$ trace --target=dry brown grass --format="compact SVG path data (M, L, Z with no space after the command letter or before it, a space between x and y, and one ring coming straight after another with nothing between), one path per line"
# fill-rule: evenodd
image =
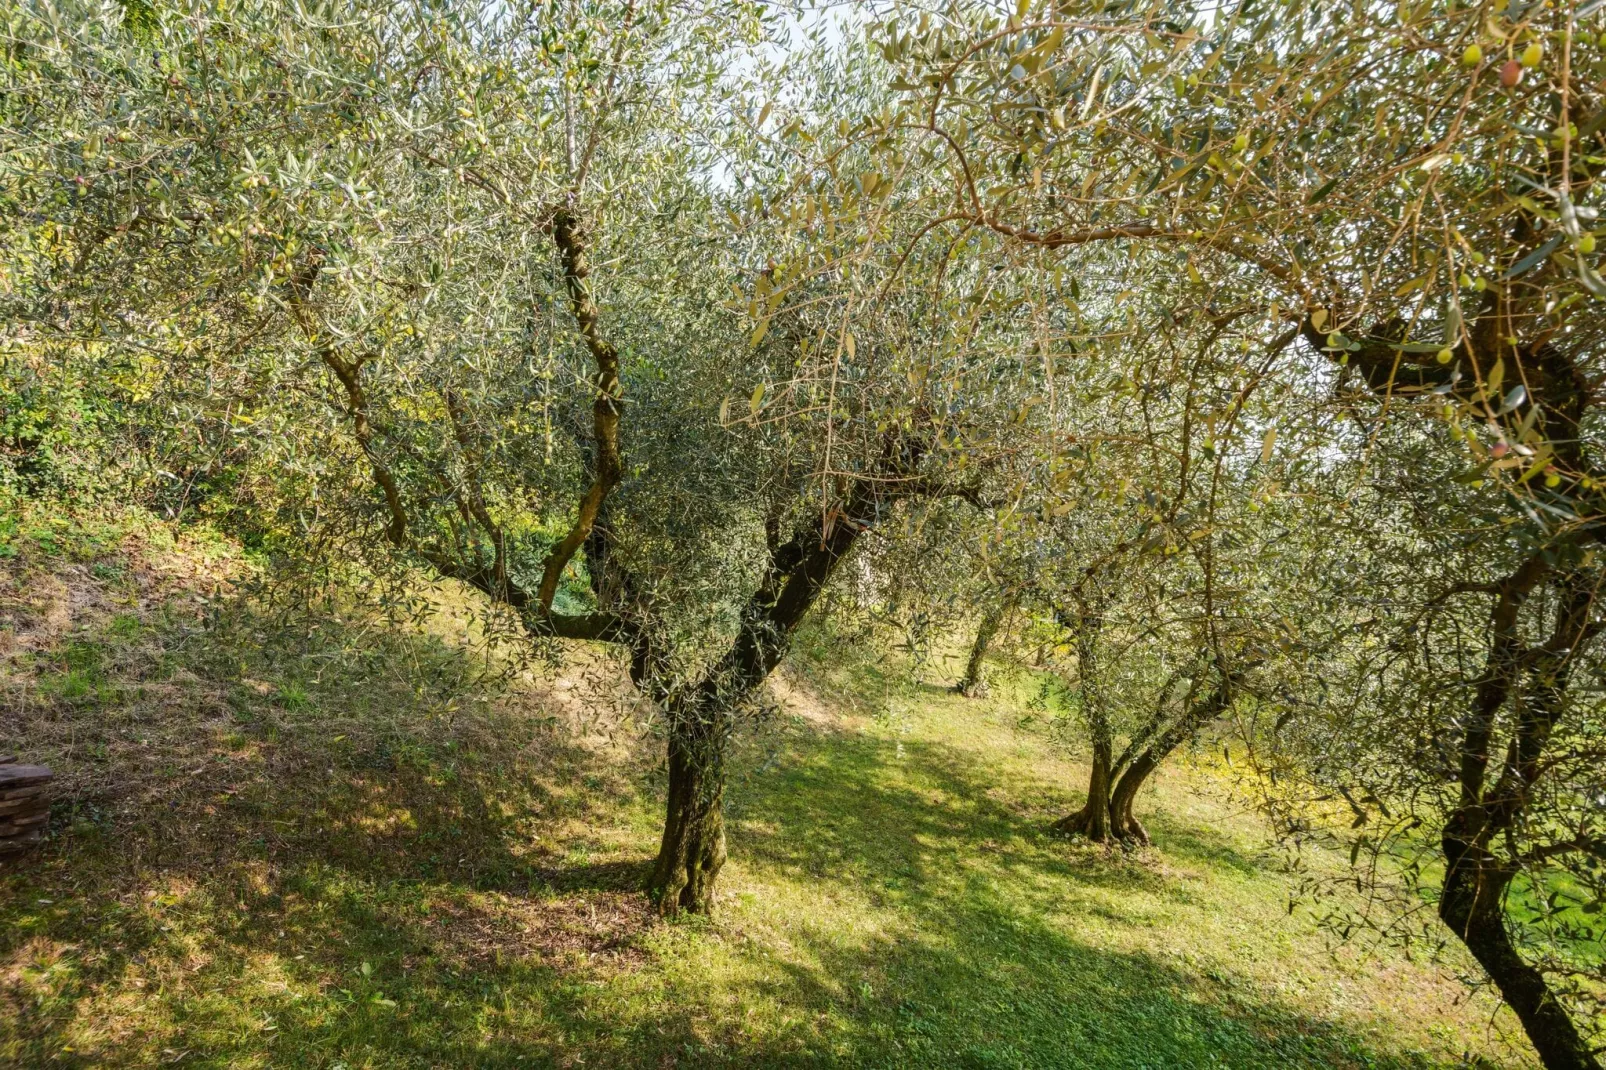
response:
M1169 771L1150 803L1158 850L1130 858L1071 847L1040 832L1073 793L1082 771L1020 724L1006 697L976 703L862 667L807 660L774 690L786 713L747 737L735 762L730 798L732 856L717 924L663 925L636 889L658 837L659 751L615 659L576 647L555 673L490 656L469 607L443 591L425 629L400 628L353 610L274 617L230 593L247 564L222 542L176 542L131 530L81 553L36 553L0 562L0 747L58 767L62 791L48 846L0 886L0 1066L309 1066L314 1067L841 1065L1192 1066L1215 1054L1232 1066L1451 1067L1455 1051L1518 1065L1450 975L1430 965L1326 951L1306 919L1286 917L1287 880L1258 852L1255 829L1199 791L1196 773Z

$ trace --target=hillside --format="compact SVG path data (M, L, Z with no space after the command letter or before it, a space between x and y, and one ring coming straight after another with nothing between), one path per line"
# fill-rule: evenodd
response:
M912 685L823 638L799 654L774 692L782 712L748 734L727 798L732 849L716 918L658 922L636 887L657 843L662 771L615 668L577 644L558 670L500 676L448 605L419 630L333 615L276 617L232 593L243 566L236 547L147 525L43 525L14 537L4 562L0 748L56 767L61 791L46 849L0 880L0 1066L461 1067L563 1066L1428 1067L1526 1065L1505 1013L1466 993L1449 966L1330 946L1306 911L1287 909L1292 880L1253 819L1236 813L1208 768L1180 766L1162 777L1144 812L1155 849L1115 854L1050 837L1044 829L1076 799L1083 772L1022 717L1020 680L980 702L954 697L939 670Z

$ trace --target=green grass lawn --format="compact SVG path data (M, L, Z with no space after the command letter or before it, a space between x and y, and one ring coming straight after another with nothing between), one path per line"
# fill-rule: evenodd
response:
M875 665L801 659L780 689L785 713L751 733L738 754L729 797L730 860L715 921L656 922L636 889L657 842L661 772L612 666L579 649L553 674L515 674L501 684L461 618L446 613L421 633L366 620L274 618L213 593L230 564L191 547L128 543L50 557L24 551L4 562L0 747L57 767L63 792L46 849L0 881L0 1066L571 1067L839 1066L1168 1068L1525 1066L1504 1013L1467 994L1448 966L1330 947L1304 911L1288 912L1292 882L1255 822L1222 800L1209 770L1180 768L1163 773L1142 811L1157 846L1139 854L1108 853L1047 836L1046 825L1078 800L1081 768L1020 720L1020 688L1002 687L992 701L961 700L937 686L880 679Z

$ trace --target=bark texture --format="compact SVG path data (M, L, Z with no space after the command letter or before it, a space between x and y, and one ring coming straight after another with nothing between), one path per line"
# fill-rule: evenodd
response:
M0 864L38 846L42 841L50 810L49 790L53 775L48 767L18 764L13 756L0 756Z
M668 767L670 780L664 837L646 888L663 913L713 911L716 877L725 857L722 806L725 778L724 751L738 708L752 699L788 650L795 629L821 594L838 565L873 519L878 505L872 485L865 483L853 491L847 502L800 529L789 542L773 546L767 575L743 608L740 625L732 645L702 681L682 691L658 696L669 713ZM638 686L650 685L651 659L639 646L631 667Z
M1601 1070L1601 1063L1590 1050L1564 1006L1555 998L1542 972L1526 961L1516 948L1505 925L1503 900L1515 870L1476 845L1456 842L1446 834L1444 848L1449 867L1439 906L1440 916L1465 945L1494 982L1504 1000L1517 1015L1546 1070Z
M1499 853L1499 846L1528 807L1534 787L1543 772L1544 752L1560 712L1574 654L1596 629L1589 620L1594 588L1578 578L1563 578L1551 636L1541 647L1526 648L1519 637L1518 618L1523 606L1550 570L1543 554L1535 553L1499 584L1490 622L1490 644L1485 670L1476 689L1461 750L1460 798L1441 835L1446 871L1439 904L1439 916L1473 954L1518 1017L1547 1070L1600 1070L1601 1065L1541 971L1522 957L1506 926L1504 897L1519 869L1514 860ZM1497 780L1489 786L1490 751L1498 716L1506 707L1514 707L1515 724Z
M1107 732L1101 741L1096 732L1092 747L1092 761L1086 801L1081 809L1060 819L1054 826L1055 831L1064 835L1081 835L1094 842L1105 843L1112 839L1110 801L1112 749Z
M1146 750L1123 771L1112 790L1109 805L1111 832L1114 838L1122 841L1145 845L1151 843L1146 829L1136 817L1134 811L1134 802L1147 778L1159 764L1159 760L1152 751Z
M616 348L602 336L599 326L599 313L586 281L590 271L587 242L577 216L564 209L555 215L551 230L563 261L565 283L570 295L573 316L596 366L594 384L592 481L581 500L575 524L547 556L537 597L542 612L549 614L563 571L573 556L588 539L607 498L623 478L623 463L619 442L621 394L619 357Z
M713 909L715 882L726 857L722 804L725 776L722 744L713 753L707 746L699 747L694 733L684 732L671 735L668 752L668 787L665 826L660 851L647 885L663 913L687 912L708 914Z

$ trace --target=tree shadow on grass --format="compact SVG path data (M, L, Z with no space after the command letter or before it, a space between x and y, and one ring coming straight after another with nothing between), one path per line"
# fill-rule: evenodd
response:
M282 657L255 648L249 622L236 635L213 631L194 650L168 636L153 661L110 649L99 705L60 706L107 767L84 784L130 783L129 794L87 792L40 860L0 882L0 1065L514 1067L519 1066L1402 1067L1434 1064L1380 1051L1342 1025L1309 1018L1254 989L1145 954L1102 948L1052 920L1078 908L1111 924L1135 922L1089 897L1155 890L1164 881L1149 868L1073 853L1041 833L1041 822L990 792L1001 773L956 748L910 739L901 750L842 733L802 739L799 756L745 782L731 851L758 878L813 887L815 912L767 943L717 925L656 923L637 887L654 845L656 807L644 762L616 764L535 718L536 711L465 700L463 651L399 633L347 635L336 625ZM1231 868L1231 845L1161 820L1155 830L1162 849ZM893 920L871 936L833 925L830 895L854 896ZM356 662L329 653L364 646Z
M905 924L898 935L861 948L793 933L788 938L807 947L784 967L802 1001L846 1008L831 1042L853 1051L852 1065L1131 1067L1418 1067L1467 1065L1460 1059L1392 1048L1377 1035L1286 1003L1225 964L1211 967L1179 945L1177 962L1142 951L1119 951L1077 938L1078 919L1097 917L1110 929L1147 927L1153 905L1230 911L1231 904L1165 865L1089 847L1076 850L991 792L999 775L973 752L931 741L833 737L765 786L763 798L746 801L755 819L738 826L732 852L798 882L829 880L845 894L896 914ZM1223 836L1158 815L1149 822L1160 856L1236 878L1261 872L1255 861ZM1135 893L1145 893L1146 906L1125 904Z
M187 1060L283 1046L308 1007L342 1018L398 1012L402 990L427 1018L435 985L468 984L491 963L514 962L525 983L560 989L570 977L637 968L648 958L638 939L653 919L639 885L648 844L620 859L617 832L629 829L647 789L634 769L572 737L532 700L478 686L483 670L468 650L429 636L324 618L300 634L281 634L244 606L204 631L192 617L101 620L75 632L71 646L36 658L28 703L8 711L5 743L58 767L62 797L46 848L0 879L0 1065L141 1065L188 1052ZM53 683L71 666L89 665L86 683L69 692ZM401 971L379 987L379 969ZM385 1036L407 1036L374 1019Z
M1253 993L1210 982L1150 955L1112 952L1073 940L1033 916L976 895L968 907L946 911L940 928L849 950L830 940L805 943L804 961L790 960L781 967L793 1003L831 1008L829 1023L751 1046L737 1036L701 1039L709 1064L1062 1068L1287 1067L1428 1067L1442 1064L1421 1056L1384 1053L1340 1024L1315 1019ZM683 1021L684 1046L697 1046L699 1031Z
M837 737L815 741L812 754L756 790L754 798L743 801L743 815L763 819L737 825L738 836L744 828L809 829L808 836L758 834L740 849L756 851L780 869L813 878L880 880L890 873L911 876L926 890L938 888L940 880L966 871L967 860L986 855L993 865L1022 866L1034 873L1117 890L1153 886L1162 879L1151 866L1136 863L1119 849L1076 848L1048 831L1049 821L998 791L1004 772L979 764L976 753L932 741L904 739L893 744L874 739ZM1160 853L1191 864L1250 875L1261 871L1256 862L1226 837L1161 815L1144 815Z

